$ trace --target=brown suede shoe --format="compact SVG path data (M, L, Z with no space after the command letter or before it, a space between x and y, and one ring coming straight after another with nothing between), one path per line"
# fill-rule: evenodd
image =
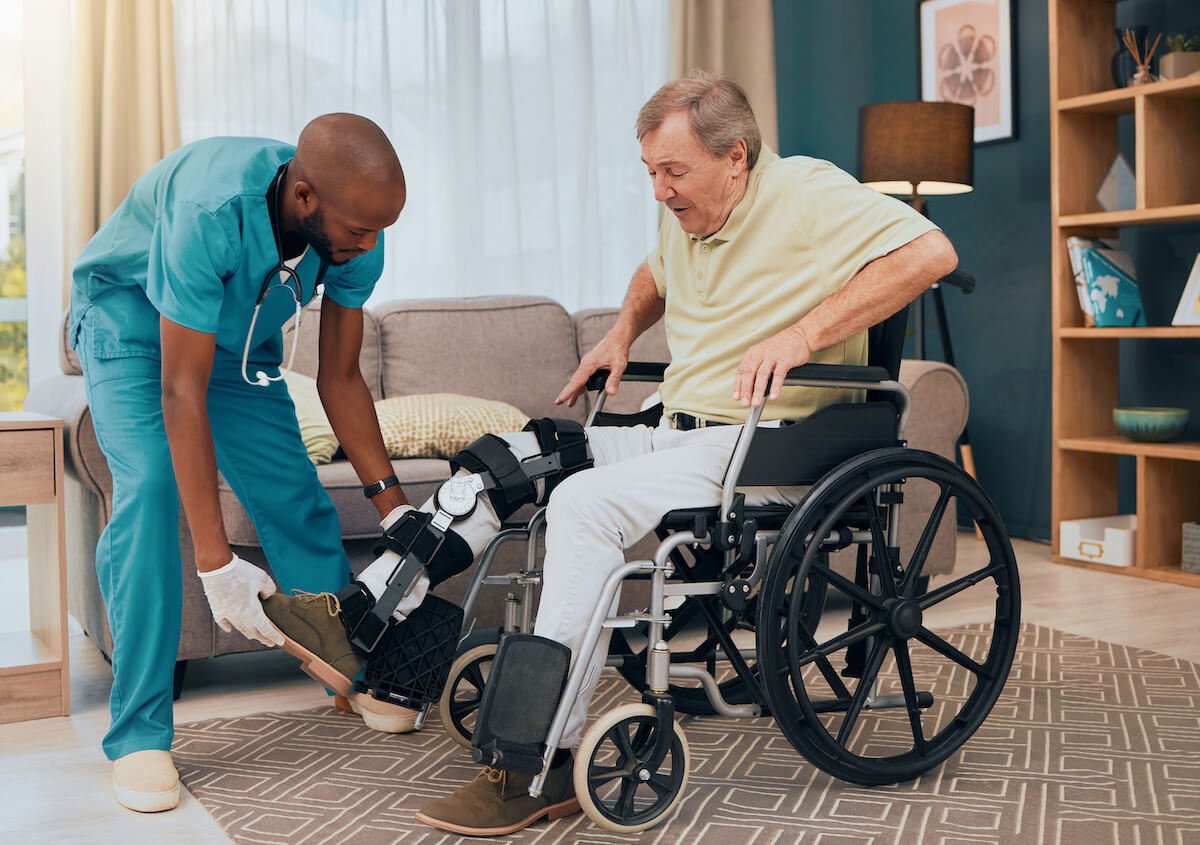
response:
M312 594L297 591L293 596L284 596L277 592L263 601L264 612L285 638L283 648L301 661L301 668L314 679L343 696L351 695L353 680L362 668L364 661L351 646L339 615L339 604L336 596L329 593Z
M552 821L580 812L580 804L575 796L572 776L573 758L568 754L566 760L549 771L540 798L532 798L527 792L534 775L486 767L474 780L451 795L435 800L421 809L414 818L432 827L468 836L488 837L514 833L544 818Z

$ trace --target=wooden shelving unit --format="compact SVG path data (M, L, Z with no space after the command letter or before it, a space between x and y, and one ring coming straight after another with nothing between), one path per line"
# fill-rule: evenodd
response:
M1118 354L1120 342L1200 338L1200 327L1091 328L1084 326L1066 248L1068 235L1117 236L1121 227L1200 222L1200 77L1114 90L1109 65L1115 48L1116 0L1049 0L1050 108L1051 109L1053 397L1052 491L1053 549L1058 550L1060 521L1118 513L1118 468L1123 459L1135 461L1137 530L1135 566L1124 568L1084 563L1054 555L1056 562L1200 587L1200 576L1181 570L1181 523L1200 518L1200 443L1137 443L1117 434L1110 413L1118 404ZM1106 213L1094 197L1118 151L1118 123L1132 117L1135 148L1136 208ZM1200 375L1188 374L1193 389L1200 389Z

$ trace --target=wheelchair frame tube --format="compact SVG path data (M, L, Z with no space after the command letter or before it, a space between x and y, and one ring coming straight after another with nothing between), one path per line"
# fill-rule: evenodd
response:
M524 528L511 528L502 530L493 537L482 554L463 602L464 620L464 627L471 616L472 610L480 589L486 578L498 549L503 543L527 537L529 532Z
M602 630L608 620L608 609L622 583L628 576L638 572L650 572L652 581L650 634L651 656L655 655L653 644L662 639L662 630L665 618L663 606L666 571L673 568L668 557L670 551L680 545L699 542L710 542L708 537L697 538L692 531L676 532L661 543L656 551L654 561L636 561L624 564L609 575L597 599L584 637L574 658L568 680L546 738L542 771L533 778L529 790L530 797L538 797L565 729L568 718L582 687ZM664 669L669 669L669 652L662 654L668 662Z

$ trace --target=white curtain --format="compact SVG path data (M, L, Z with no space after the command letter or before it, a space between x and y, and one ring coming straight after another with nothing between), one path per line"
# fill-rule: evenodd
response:
M213 135L254 135L293 141L309 118L332 111L351 111L374 119L391 137L407 174L408 202L398 222L387 231L386 269L372 302L398 298L522 293L552 296L569 309L619 304L632 272L652 247L658 217L633 128L639 106L667 79L667 0L507 0L175 0L177 78L183 143Z

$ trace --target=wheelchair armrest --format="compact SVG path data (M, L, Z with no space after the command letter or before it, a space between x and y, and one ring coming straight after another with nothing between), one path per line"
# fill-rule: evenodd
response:
M882 382L891 380L891 376L886 368L877 366L861 366L826 364L807 364L790 369L785 379L785 385L792 381L865 382Z
M656 362L629 362L622 376L622 381L637 382L662 382L667 364ZM610 374L610 369L601 369L593 373L589 378L586 384L586 389L590 391L598 391L603 389Z

